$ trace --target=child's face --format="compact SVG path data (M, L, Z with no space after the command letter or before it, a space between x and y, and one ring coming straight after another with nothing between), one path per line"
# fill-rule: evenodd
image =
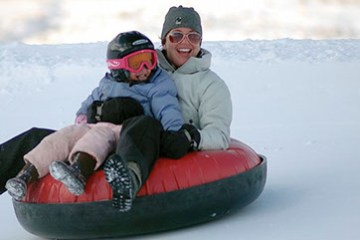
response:
M130 74L130 80L135 81L144 81L148 80L148 76L149 77L151 73L151 69L150 71L145 65L139 73L129 72Z
M148 80L149 76L151 75L151 71L156 67L157 61L157 57L155 49L144 49L132 53L127 55L120 59L107 59L108 68L111 70L123 69L129 71L129 80L133 81L137 81L139 82Z

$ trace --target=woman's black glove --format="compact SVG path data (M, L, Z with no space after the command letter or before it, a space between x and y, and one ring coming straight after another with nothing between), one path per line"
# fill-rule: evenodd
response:
M190 151L197 150L200 140L200 134L198 130L192 125L188 124L184 124L178 131L166 131L162 132L161 136L160 147L160 155L163 157L173 158L176 159L180 158Z
M189 152L190 142L184 132L184 131L180 130L178 131L163 131L161 135L160 144L160 156L170 158L176 159L180 158Z
M200 133L197 128L193 125L189 124L185 124L181 127L180 131L184 131L184 132L187 136L190 142L190 150L198 150L198 145L199 147L201 137Z

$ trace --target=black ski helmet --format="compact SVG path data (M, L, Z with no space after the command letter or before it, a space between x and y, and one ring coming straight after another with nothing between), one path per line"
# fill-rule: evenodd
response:
M148 37L141 33L137 31L130 31L128 32L124 32L119 34L108 44L107 53L107 60L112 59L118 59L122 58L127 55L137 51L147 49L154 50L154 45ZM113 77L116 81L123 81L129 79L129 71L122 69L115 70L110 70Z

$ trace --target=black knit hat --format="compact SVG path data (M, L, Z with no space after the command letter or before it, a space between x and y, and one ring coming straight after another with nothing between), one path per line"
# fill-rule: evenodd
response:
M161 35L161 39L164 39L168 32L175 28L180 28L182 27L191 28L202 36L202 32L201 19L199 14L191 7L192 8L187 8L180 5L179 7L171 7L165 17L165 21L164 21Z

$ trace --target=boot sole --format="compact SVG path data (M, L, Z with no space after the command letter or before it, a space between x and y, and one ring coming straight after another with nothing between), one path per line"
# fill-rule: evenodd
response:
M69 191L70 192L75 195L81 195L84 191L85 183L76 177L74 172L69 168L70 166L63 162L54 162L49 166L49 171L52 177L57 180L63 183Z
M132 206L133 198L133 191L134 191L128 167L122 158L113 154L106 162L104 166L104 171L106 180L110 185L112 189L113 193L113 206L121 212L126 212L130 210Z
M5 187L10 195L12 197L18 201L21 201L25 195L27 190L27 184L23 181L19 179L13 178L15 179L11 179L6 182L6 186Z

